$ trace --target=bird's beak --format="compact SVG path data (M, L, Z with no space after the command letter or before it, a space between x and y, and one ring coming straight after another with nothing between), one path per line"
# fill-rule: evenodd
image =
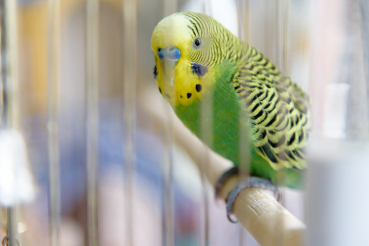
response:
M173 86L173 80L175 76L174 69L177 62L181 55L180 50L177 48L173 46L169 46L164 49L160 48L158 50L158 55L161 61L163 72L167 82L169 85Z

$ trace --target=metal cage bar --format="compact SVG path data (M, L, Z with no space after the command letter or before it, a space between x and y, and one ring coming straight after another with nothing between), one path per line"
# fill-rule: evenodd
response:
M163 164L164 188L164 207L165 211L163 215L163 237L163 245L170 246L175 244L175 215L174 192L174 181L173 150L174 140L173 123L171 115L172 114L171 109L167 102L163 101L163 107L167 121L163 132L164 138L164 160ZM163 12L165 17L177 11L178 7L178 4L177 0L163 0Z
M123 24L124 30L123 34L124 42L124 78L124 127L124 163L125 167L124 174L125 204L125 223L126 245L135 245L134 238L134 227L136 224L134 219L135 209L134 201L135 197L135 190L136 175L135 171L136 165L136 105L137 59L137 0L123 0Z
M48 60L48 84L49 88L48 95L48 142L49 164L49 201L50 245L55 246L60 245L60 227L61 211L60 170L59 136L58 129L59 84L59 61L58 63L60 48L60 4L59 0L49 0L48 3Z
M88 245L93 246L98 246L98 212L97 208L98 204L98 179L99 157L99 107L98 103L99 99L99 48L98 44L99 34L99 4L98 0L87 0L86 6L87 38L86 54L87 68L87 115L86 119L87 133L87 163L86 167L87 175L87 215Z

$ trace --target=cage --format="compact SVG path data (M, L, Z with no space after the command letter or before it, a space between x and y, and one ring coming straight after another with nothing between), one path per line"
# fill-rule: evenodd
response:
M50 245L54 246L107 245L143 246L148 245L239 245L246 246L287 245L369 245L366 223L369 219L368 174L369 170L368 121L368 69L369 1L359 0L141 0L0 0L1 20L0 147L0 208L2 245ZM235 142L219 139L232 131L216 135L221 106L231 102L230 97L221 102L215 92L202 100L197 109L197 136L187 128L185 122L172 102L173 84L158 85L154 80L158 73L155 60L159 58L158 50L152 50L151 40L155 28L164 17L180 11L189 11L210 15L236 37L262 53L283 73L309 95L311 132L296 131L296 138L310 138L307 147L296 154L307 160L302 189L295 190L279 185L278 190L282 197L278 202L272 193L259 187L242 189L235 199L232 216L228 219L225 197L243 178L252 176L252 150L254 142L250 141L248 128L237 128ZM220 71L190 66L187 73L205 84L176 98L185 106L214 80L202 75ZM220 176L235 164L234 157L241 171L224 183L218 194L214 193ZM224 108L230 112L224 122L249 122L251 113ZM221 150L237 142L237 149L227 158ZM284 180L289 174L290 166L277 173L276 180ZM210 44L225 33L217 32L207 40ZM168 24L168 31L177 33L175 22ZM179 37L169 34L165 37L172 41ZM228 47L226 42L218 47Z

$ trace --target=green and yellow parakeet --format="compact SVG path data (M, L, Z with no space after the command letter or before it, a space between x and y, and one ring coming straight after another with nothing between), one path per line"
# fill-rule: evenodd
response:
M253 47L242 41L211 17L203 14L190 12L173 13L158 23L154 30L151 41L152 49L155 54L155 61L154 74L161 94L170 103L180 120L196 135L201 139L201 103L210 97L212 101L213 112L208 113L212 118L212 149L238 166L240 161L240 151L247 151L240 149L240 132L245 129L251 150L250 167L250 175L268 180L277 185L284 185L291 188L300 188L303 184L303 174L302 170L306 168L306 163L302 149L306 146L309 136L310 120L310 112L308 104L308 95L287 76L281 73L270 60ZM280 171L284 171L283 180L278 179ZM241 118L244 113L247 118Z

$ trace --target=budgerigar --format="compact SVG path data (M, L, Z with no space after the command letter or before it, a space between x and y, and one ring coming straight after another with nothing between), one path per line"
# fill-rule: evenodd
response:
M309 136L310 120L309 100L307 94L287 76L281 73L270 60L252 46L242 41L211 17L203 14L190 12L173 13L158 23L154 30L151 41L152 49L155 54L154 74L161 94L170 103L179 119L197 136L201 139L201 103L210 98L213 112L208 112L208 116L212 118L212 143L210 147L217 153L232 161L236 167L239 166L241 151L248 151L240 148L241 137L246 136L250 149L250 175L258 178L256 182L251 182L250 186L265 186L259 184L260 178L277 185L284 185L291 188L301 188L303 184L303 171L306 167L303 150L307 143ZM241 132L248 133L243 136Z

